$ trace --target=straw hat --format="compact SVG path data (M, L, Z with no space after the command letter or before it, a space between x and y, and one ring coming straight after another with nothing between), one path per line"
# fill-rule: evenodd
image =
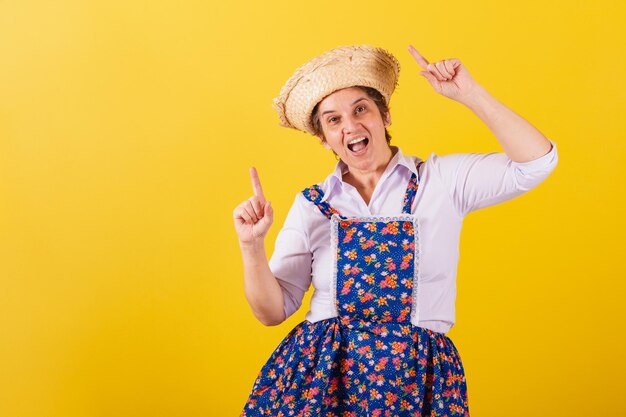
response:
M297 69L282 88L278 97L274 98L273 105L281 120L281 126L297 129L314 135L315 131L310 121L313 108L324 98L335 91L345 88L360 85L374 88L380 92L388 105L391 96L397 84L400 67L398 60L390 53L383 49L365 45L338 47L312 59Z

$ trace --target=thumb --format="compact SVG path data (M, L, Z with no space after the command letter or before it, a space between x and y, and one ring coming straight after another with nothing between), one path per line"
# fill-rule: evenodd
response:
M273 207L271 206L271 202L267 201L264 206L264 213L263 217L260 221L264 223L265 226L269 228L273 222L274 213L273 211Z
M436 88L438 86L439 82L434 75L427 71L421 71L420 74L421 75L428 80L431 85Z

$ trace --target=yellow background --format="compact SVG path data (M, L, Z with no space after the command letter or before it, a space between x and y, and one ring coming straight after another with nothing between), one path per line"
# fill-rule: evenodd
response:
M474 416L625 416L624 258L626 155L624 56L626 10L623 1L557 1L340 2L97 1L1 1L0 6L0 417L147 416L235 416L240 412L259 369L288 331L303 319L310 295L296 314L278 327L265 327L253 318L244 296L241 261L231 218L233 208L251 194L247 167L257 165L267 197L272 201L277 215L268 239L268 253L295 195L302 187L324 179L335 165L334 157L309 136L280 126L270 103L292 71L310 58L339 45L367 43L389 49L402 62L400 84L391 103L393 143L413 155L501 151L496 139L470 110L434 92L405 48L411 42L430 61L458 57L477 81L558 144L560 162L553 174L533 191L512 201L470 214L464 224L458 280L457 324L448 334L461 352L467 376L470 410Z

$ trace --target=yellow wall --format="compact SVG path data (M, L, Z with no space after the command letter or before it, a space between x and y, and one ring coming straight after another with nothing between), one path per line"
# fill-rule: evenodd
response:
M297 191L324 178L335 164L333 156L305 134L279 127L270 102L292 71L313 56L339 45L366 43L387 48L402 61L400 84L392 102L394 143L410 154L500 151L497 141L470 110L433 92L405 48L411 42L431 61L459 57L477 81L557 143L561 160L555 172L534 191L518 199L468 215L462 237L456 325L449 334L459 349L467 373L470 409L475 416L625 416L624 259L626 155L624 52L626 11L623 1L428 2L408 1L315 2L99 1L60 0L0 2L0 417L147 416L237 416L259 370L279 341L305 316L309 293L300 312L278 327L266 328L254 319L244 297L240 259L231 217L234 206L251 194L247 167L257 165L268 198L273 202L277 218L268 238L268 251Z

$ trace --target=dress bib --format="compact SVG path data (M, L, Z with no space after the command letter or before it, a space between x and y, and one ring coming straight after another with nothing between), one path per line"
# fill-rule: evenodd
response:
M419 319L419 234L417 218L410 213L419 184L418 177L413 173L404 196L403 213L397 216L347 218L323 200L323 192L316 184L302 192L330 220L332 252L335 256L330 291L336 317L312 323L306 320L296 326L277 347L257 377L241 416L421 416L469 416L465 376L460 357L452 341L444 334L414 325Z

